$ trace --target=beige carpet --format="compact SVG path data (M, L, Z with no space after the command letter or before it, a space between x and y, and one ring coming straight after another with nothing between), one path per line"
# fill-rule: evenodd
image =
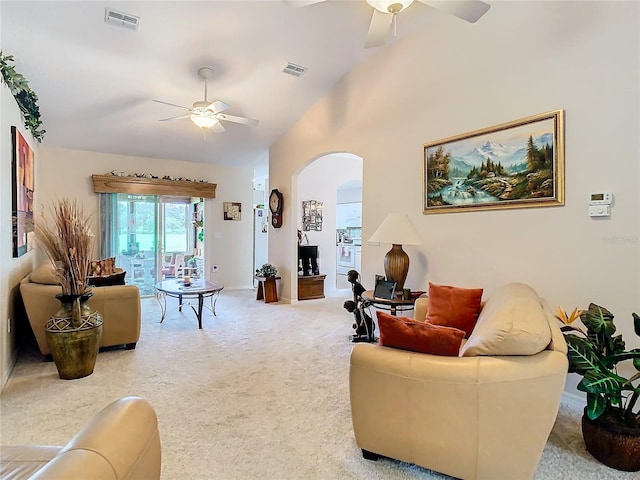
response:
M362 458L353 438L348 393L348 369L352 318L341 306L351 292L332 298L302 302L295 306L257 302L253 291L224 291L217 304L217 318L206 310L203 330L199 330L192 310L173 313L160 325L160 310L155 298L143 299L143 331L136 351L119 350L100 353L94 375L74 381L59 380L53 363L44 363L32 347L24 350L1 396L1 444L36 444L62 445L96 412L121 395L138 395L149 399L158 413L163 449L162 479L232 479L444 479L450 477L391 460L367 461ZM564 403L537 472L535 479L639 479L639 474L618 472L603 466L585 452L579 428L580 408Z

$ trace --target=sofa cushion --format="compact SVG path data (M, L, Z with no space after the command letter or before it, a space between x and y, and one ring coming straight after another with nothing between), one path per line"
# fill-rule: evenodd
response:
M125 285L125 281L126 271L119 268L115 268L116 273L111 275L97 276L91 276L87 278L88 285L98 287L102 286Z
M31 272L30 277L30 281L34 283L42 284L47 285L58 285L59 282L55 274L54 264L49 260L45 260L41 265Z
M470 289L451 286L440 285L429 283L429 305L426 320L435 325L439 325L457 328L465 331L465 337L469 337L474 328L480 311L483 289Z
M520 283L513 283L502 287L489 298L483 308L473 332L464 346L460 349L460 356L497 355L533 355L543 350L549 345L551 338L551 332L542 301L530 286Z
M454 328L416 321L407 317L397 317L380 311L376 311L380 335L380 345L436 355L451 356L457 356L465 333L464 331Z

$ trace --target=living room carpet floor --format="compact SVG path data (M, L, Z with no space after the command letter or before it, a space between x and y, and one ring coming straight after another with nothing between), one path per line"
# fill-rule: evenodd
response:
M64 445L89 418L113 400L130 394L147 398L157 411L162 445L162 478L166 480L191 479L261 479L446 479L451 478L423 468L388 459L373 462L363 459L354 439L350 416L348 376L353 317L341 307L352 292L339 292L325 299L301 302L295 305L256 302L254 290L223 291L216 305L217 317L205 309L202 331L198 329L195 316L189 307L171 313L161 325L159 303L153 298L142 299L142 334L135 351L113 350L100 353L92 376L72 381L59 380L54 363L43 361L34 344L25 345L1 396L0 439L3 445L39 444ZM580 406L564 400L536 474L535 479L639 479L638 473L617 472L599 463L586 452L580 430Z

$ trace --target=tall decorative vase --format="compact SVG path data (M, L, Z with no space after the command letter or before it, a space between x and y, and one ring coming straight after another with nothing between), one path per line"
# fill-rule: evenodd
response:
M90 292L83 295L55 295L61 303L61 307L48 321L45 328L46 339L61 379L76 379L91 375L93 372L102 337L103 321L101 314L89 307L88 300L94 294Z

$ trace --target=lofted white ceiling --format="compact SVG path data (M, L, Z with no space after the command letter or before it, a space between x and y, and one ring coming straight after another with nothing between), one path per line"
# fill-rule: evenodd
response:
M0 2L1 42L3 53L15 56L15 69L24 75L37 95L46 133L43 145L118 154L251 167L265 165L269 147L281 136L348 71L384 47L365 50L364 44L373 9L362 0L330 0L301 8L292 8L281 0L243 1L4 1ZM260 123L255 127L225 122L226 132L205 134L188 119L159 122L164 118L181 115L185 110L153 102L157 99L188 107L204 97L204 84L196 74L201 66L211 67L215 72L208 84L208 98L221 100L231 106L225 113L258 119ZM397 38L391 29L387 45L418 28L428 28L429 21L437 21L441 12L418 2L397 17ZM104 23L105 7L140 17L139 31L135 31ZM281 71L289 61L307 67L308 71L299 79Z

